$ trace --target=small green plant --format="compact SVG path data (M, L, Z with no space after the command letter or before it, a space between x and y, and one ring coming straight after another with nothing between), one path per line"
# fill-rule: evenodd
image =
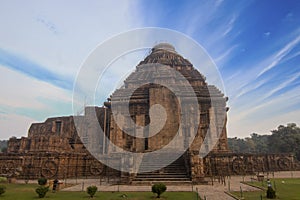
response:
M272 187L268 187L267 192L267 198L271 199L275 199L276 197L276 192Z
M38 194L39 198L43 198L47 195L46 194L49 190L49 186L45 187L46 186L38 186L40 187L36 188L36 193Z
M5 177L0 177L0 183L6 183L7 182L7 178Z
M152 192L156 194L157 194L157 198L160 198L160 195L165 192L167 188L165 184L163 183L157 183L153 185L152 188Z
M42 186L46 185L47 181L47 179L43 177L42 177L38 179L38 184Z
M93 198L95 194L96 193L98 188L95 186L91 186L87 187L87 193L91 196L89 197Z
M5 193L6 189L6 187L2 185L0 185L0 196Z

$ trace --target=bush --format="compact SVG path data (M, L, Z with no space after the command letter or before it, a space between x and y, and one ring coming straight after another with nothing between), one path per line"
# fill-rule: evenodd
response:
M6 187L1 185L0 186L0 196L5 193L6 189Z
M267 198L271 199L275 199L276 197L276 192L272 187L268 187L267 192Z
M43 177L42 177L38 179L38 184L42 186L46 185L47 181L47 179Z
M39 186L36 190L37 195L38 193L39 198L44 198L46 194L49 190L49 186L47 187L43 186Z
M95 186L91 186L87 187L87 193L91 196L89 197L93 198L95 194L96 193L98 188Z
M161 183L157 183L153 185L152 188L152 192L156 194L157 194L157 198L160 198L160 195L164 192L165 192L167 188L165 184Z
M5 177L0 177L0 183L6 183L7 182L7 178Z

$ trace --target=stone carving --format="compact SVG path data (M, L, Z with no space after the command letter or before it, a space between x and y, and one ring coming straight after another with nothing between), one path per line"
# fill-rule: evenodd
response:
M15 165L14 161L6 161L8 162L3 162L1 165L1 174L8 176L10 176L14 175L14 174L16 170L16 163Z
M58 167L56 163L55 162L51 160L46 160L48 161L45 161L42 165L41 173L43 177L50 178L48 179L55 177L57 174Z
M278 162L278 167L282 170L289 170L291 167L291 163L290 159L289 159L285 157L282 157L278 159L277 164Z
M98 176L102 174L104 170L104 165L98 162L95 161L91 163L90 166L90 171L92 175Z
M238 174L242 174L246 172L247 167L244 163L244 161L241 157L237 157L239 158L235 158L233 161L232 166L234 172Z
M266 155L254 154L239 154L233 153L217 154L213 153L204 158L205 167L209 167L205 171L211 173L205 173L210 176L223 175L234 175L232 174L240 175L253 174L257 174L261 172L269 172L289 170L295 170L297 163L293 163L293 156L286 154L270 154ZM219 174L221 170L222 174ZM210 163L214 163L213 165Z

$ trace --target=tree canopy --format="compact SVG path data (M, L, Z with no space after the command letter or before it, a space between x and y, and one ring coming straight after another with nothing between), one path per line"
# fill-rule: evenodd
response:
M7 148L7 140L0 140L0 152L5 152Z
M280 124L276 130L272 130L270 135L261 135L256 133L252 133L249 137L243 138L245 139L234 137L236 138L228 138L228 143L230 148L233 152L244 153L290 153L294 155L300 161L300 128L294 123L290 123L285 126Z

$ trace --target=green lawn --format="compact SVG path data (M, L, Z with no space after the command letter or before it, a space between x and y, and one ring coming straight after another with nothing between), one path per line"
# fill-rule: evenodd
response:
M0 200L35 200L39 199L34 190L39 186L36 184L5 184L6 188L6 192L0 196ZM150 192L97 192L93 199L110 200L147 200L156 199L154 194ZM90 198L86 192L71 192L59 191L53 194L50 190L44 199L47 200L55 199L56 200L84 200L84 199L88 200ZM165 200L165 199L172 200L196 200L197 198L196 193L192 192L167 192L163 193L160 199ZM121 197L124 193L127 197Z
M299 178L295 179L288 178L284 179L270 179L273 187L276 191L277 199L290 200L300 200L300 180ZM266 196L266 192L264 191L258 191L254 192L243 192L243 197L244 195L245 200L254 200L260 199L261 194L263 198L263 199L267 199ZM247 182L247 184L256 186L261 187L267 190L267 186L266 182ZM240 197L240 192L232 192L235 196Z

